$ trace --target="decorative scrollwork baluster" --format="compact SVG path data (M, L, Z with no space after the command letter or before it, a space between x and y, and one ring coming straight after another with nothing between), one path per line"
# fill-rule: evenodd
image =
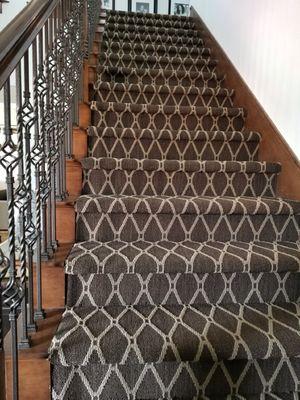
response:
M23 105L22 98L22 88L21 65L21 61L15 70L16 80L16 97L17 119L17 140L18 162L18 174L17 187L15 191L15 206L18 211L18 232L16 235L19 253L20 271L20 281L25 295L22 300L21 310L22 324L22 330L19 342L19 346L25 348L29 348L29 343L27 323L27 284L26 279L27 263L26 250L27 252L26 239L26 216L27 198L24 167L24 129L22 117L22 109Z
M20 153L18 148L13 141L13 134L11 126L11 108L10 85L10 78L8 78L4 85L4 142L1 148L0 159L0 165L4 168L6 173L7 195L8 217L8 260L9 264L8 271L8 280L5 284L2 293L4 305L9 306L9 317L11 337L12 369L12 396L13 400L18 400L19 396L18 373L18 342L17 321L18 309L25 294L23 286L20 283L16 273L16 261L15 252L16 248L15 244L16 240L15 213L14 173L20 161Z
M44 98L45 84L43 72L39 64L39 72L37 66L37 40L35 39L32 45L32 57L33 79L34 107L35 118L34 131L34 144L32 150L32 162L34 167L35 173L36 186L35 195L36 213L35 217L37 238L36 241L36 279L37 303L34 315L35 319L39 319L44 318L44 312L42 306L42 273L41 269L42 240L42 233L41 229L42 225L42 197L44 173L45 153L42 126L43 126L44 112ZM42 40L41 35L38 39Z

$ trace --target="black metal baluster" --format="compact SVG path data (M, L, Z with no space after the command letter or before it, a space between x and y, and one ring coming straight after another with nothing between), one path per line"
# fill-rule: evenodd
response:
M28 269L28 291L29 313L30 314L29 325L30 329L35 329L34 319L33 318L34 314L33 297L33 259L34 247L37 239L36 228L34 223L32 210L33 206L32 185L32 174L31 131L35 124L36 120L33 106L31 102L30 82L29 71L29 51L27 50L24 55L24 101L22 109L22 117L24 128L25 150L25 183L27 196L26 211L26 237L27 247Z
M36 215L35 214L36 235L36 295L37 293L36 309L34 315L35 320L44 318L44 312L42 306L42 260L41 256L42 250L42 234L41 230L42 222L42 186L43 172L42 167L45 162L45 157L43 144L41 137L43 134L40 129L42 125L41 119L43 118L43 108L39 102L40 96L39 86L41 82L40 72L38 72L37 59L37 39L34 39L32 46L32 60L33 82L34 108L35 119L34 130L34 144L32 150L32 159L34 167L36 184L35 193Z
M22 300L21 308L22 328L19 343L19 348L29 348L29 343L27 323L28 318L27 311L27 284L26 279L27 262L26 229L26 220L27 196L25 180L24 165L24 131L22 109L23 111L22 84L22 75L21 61L15 70L16 86L16 98L17 120L17 136L18 166L18 185L15 191L15 206L18 211L18 221L19 231L16 238L17 240L19 252L20 272L20 281L25 295Z
M55 185L53 188L53 183L52 176L55 172L54 167L51 147L52 143L53 130L55 129L55 116L53 110L53 70L55 66L54 60L52 52L52 48L49 44L48 21L46 21L44 29L45 63L46 85L45 120L46 120L45 139L45 145L47 158L46 161L46 176L48 189L47 198L47 213L46 211L47 220L46 224L47 230L47 255L52 258L55 247L53 240L53 229L52 224L54 219L55 209L55 201L53 198L55 195Z
M41 146L43 157L41 164L41 236L41 259L49 259L48 250L48 242L50 239L47 235L47 199L49 195L49 189L47 180L46 167L47 158L46 157L46 129L47 125L46 118L46 104L47 82L45 74L44 59L44 31L42 28L38 36L38 60L39 58L38 73L37 85L39 108L39 114L40 116L39 121L41 136ZM37 312L39 312L39 308L37 308Z
M8 270L9 278L7 283L2 292L4 305L10 307L9 316L11 339L12 378L12 400L19 400L19 387L18 378L19 374L18 365L18 343L17 322L18 308L22 301L24 294L23 288L19 284L16 274L15 243L16 238L15 225L15 207L14 184L14 178L13 173L19 162L19 158L16 147L13 141L11 123L11 109L10 86L10 78L8 78L4 85L4 132L5 140L1 150L0 164L6 171L7 196L8 216L8 237L9 255L8 260L9 266Z

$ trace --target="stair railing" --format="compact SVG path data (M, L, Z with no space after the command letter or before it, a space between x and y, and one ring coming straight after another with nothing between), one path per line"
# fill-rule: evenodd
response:
M9 309L9 325L11 368L6 374L12 374L12 400L19 399L18 370L18 356L20 349L31 347L29 333L36 330L36 320L44 318L42 295L42 261L50 258L57 248L56 231L56 201L67 199L65 158L72 155L72 136L73 116L78 114L77 106L82 92L82 73L84 60L88 55L100 13L100 0L32 0L24 9L0 34L0 87L2 94L4 111L0 117L0 179L5 175L7 190L8 228L8 249L6 253L0 251L0 363L6 350L4 343L2 306ZM0 386L0 398L4 397L4 388ZM36 281L32 280L35 269ZM0 384L4 381L2 373ZM37 300L34 304L34 293Z

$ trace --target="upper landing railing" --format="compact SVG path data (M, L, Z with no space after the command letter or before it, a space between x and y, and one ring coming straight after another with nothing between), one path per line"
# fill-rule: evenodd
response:
M11 375L13 400L19 399L18 372L18 355L20 348L30 347L29 332L35 330L35 321L43 317L41 266L42 259L50 258L57 247L56 234L56 213L55 204L57 199L62 200L67 197L65 160L72 156L72 126L78 112L77 108L82 92L82 72L84 60L88 55L99 17L101 2L97 0L32 0L7 26L0 34L0 87L3 104L1 115L3 127L0 133L0 158L1 180L5 179L7 188L8 226L8 251L4 254L0 251L0 357L3 356L3 320L1 316L2 307L8 308L12 368L4 372ZM0 399L5 396L3 389L3 365L0 366L0 380ZM33 280L34 267L36 274L35 284ZM37 300L34 307L34 295Z

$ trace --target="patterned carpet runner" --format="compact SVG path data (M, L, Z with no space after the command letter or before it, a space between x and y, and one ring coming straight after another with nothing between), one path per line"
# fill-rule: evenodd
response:
M77 222L76 241L66 261L67 287L66 310L50 348L50 360L52 367L52 398L56 400L169 400L300 399L300 258L299 237L300 203L276 197L277 177L281 169L280 164L258 161L260 134L245 130L246 110L234 104L234 91L224 86L224 77L219 71L212 50L206 47L203 32L197 30L191 18L177 16L108 12L91 103L92 125L89 129L89 154L82 162L84 180L82 192L76 203Z

